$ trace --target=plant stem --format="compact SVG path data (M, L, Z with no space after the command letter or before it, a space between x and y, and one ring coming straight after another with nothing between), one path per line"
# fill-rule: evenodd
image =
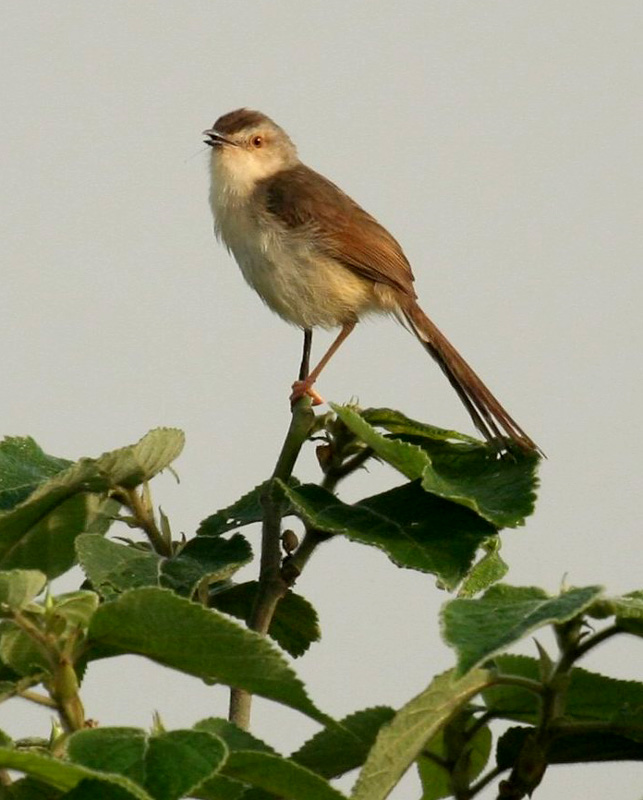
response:
M43 706L50 708L57 708L57 703L49 697L26 689L17 692L17 696Z
M521 676L513 675L498 674L493 676L493 677L489 684L490 686L499 685L505 685L519 687L538 695L541 696L544 691L543 685L538 681Z
M262 497L263 515L260 568L257 595L248 623L250 629L262 635L266 635L278 604L289 588L281 573L281 562L282 558L280 538L284 503L275 491L275 478L287 484L300 451L310 432L314 421L310 398L304 397L293 406L291 422L271 479ZM229 719L242 729L247 729L250 721L252 695L244 690L232 687L230 696Z
M615 635L625 632L618 624L613 624L580 642L576 647L563 654L556 671L564 671L568 669L588 652L599 644Z
M479 781L470 787L470 792L469 796L473 797L487 786L490 782L498 777L506 769L495 766L491 770L478 780Z
M291 584L298 577L318 546L333 535L311 528L307 528L304 537L295 552L289 560L286 571L286 577L291 577ZM346 477L359 468L374 454L371 448L366 447L355 455L338 466L332 468L327 471L321 483L321 487L333 494L339 481Z
M162 532L157 525L152 512L148 504L144 502L141 496L136 489L129 489L121 487L118 491L114 492L114 497L128 507L135 519L137 524L144 532L147 536L155 552L162 556L168 557L172 556L171 543L167 542Z

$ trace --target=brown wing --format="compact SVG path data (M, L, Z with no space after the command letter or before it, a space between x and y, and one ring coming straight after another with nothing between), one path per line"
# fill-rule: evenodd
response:
M408 295L415 296L412 284L414 279L410 266L399 244L377 221L330 181L304 165L300 164L266 180L258 190L265 192L267 210L290 229L301 229L312 235L320 249L335 258L348 268L372 281L386 284Z

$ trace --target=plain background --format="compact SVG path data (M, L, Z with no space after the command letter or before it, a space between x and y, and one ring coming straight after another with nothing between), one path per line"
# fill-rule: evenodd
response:
M152 487L175 530L192 535L199 521L269 475L289 421L287 395L298 365L302 336L265 309L213 235L208 201L208 154L200 134L221 114L244 105L265 111L291 134L304 161L329 176L383 222L402 243L413 266L422 305L546 453L537 512L525 528L502 534L510 581L558 591L560 585L604 584L614 594L641 587L640 514L641 189L643 6L640 2L548 1L281 2L36 2L22 0L2 7L2 237L2 434L34 436L47 452L73 459L131 443L156 425L180 426L187 434L187 447L176 465L182 483L162 475ZM319 553L296 587L320 612L324 640L294 665L322 709L338 716L381 702L399 707L454 661L439 639L438 609L447 598L430 576L397 569L378 551L334 540ZM328 399L399 408L413 418L473 433L466 414L439 370L403 328L385 318L360 325L321 378L320 389ZM134 658L92 664L83 688L87 714L103 723L149 726L155 708L169 727L188 726L206 715L226 715L227 693ZM616 764L550 769L537 798L641 798L642 766ZM317 730L313 724L268 702L256 702L253 730L286 753ZM592 655L583 665L616 677L641 679L641 641L617 640ZM14 736L48 733L48 715L18 700L0 708L0 726ZM392 485L397 477L383 468L347 484L341 496L349 501ZM297 468L300 479L318 479L312 447ZM414 800L420 792L411 774L391 797ZM330 336L316 336L317 355ZM530 640L521 652L536 653Z

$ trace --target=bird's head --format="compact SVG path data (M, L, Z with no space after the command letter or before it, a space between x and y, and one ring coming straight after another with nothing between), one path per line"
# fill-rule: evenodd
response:
M230 112L220 117L209 130L204 131L205 143L212 147L212 166L214 178L228 191L241 195L246 195L254 189L257 183L297 164L298 158L295 146L283 129L262 113L244 108Z

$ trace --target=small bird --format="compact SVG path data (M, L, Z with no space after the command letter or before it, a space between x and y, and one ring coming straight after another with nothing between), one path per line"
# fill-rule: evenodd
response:
M453 346L419 307L413 286L414 276L404 252L392 235L337 186L299 161L296 147L284 130L261 112L243 108L223 115L203 134L212 151L210 200L216 235L234 256L246 280L274 312L304 331L304 350L299 378L292 386L291 403L308 394L315 404L323 401L313 387L320 373L362 316L374 313L392 314L408 327L442 369L482 435L504 449L506 437L528 452L541 450L505 410ZM340 328L339 334L315 368L309 371L312 328Z

